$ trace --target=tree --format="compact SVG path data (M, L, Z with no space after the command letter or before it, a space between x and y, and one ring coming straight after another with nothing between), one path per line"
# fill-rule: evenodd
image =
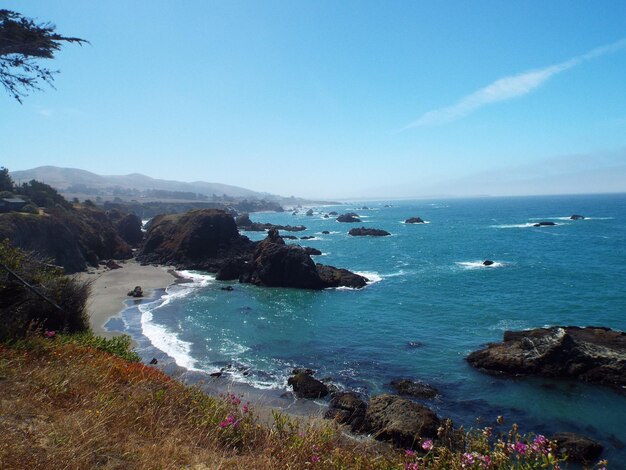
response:
M7 168L0 167L0 191L5 191L12 192L14 189L14 183L11 177Z
M37 23L33 20L13 11L0 9L0 82L5 88L18 102L22 103L22 98L35 90L40 90L40 83L43 82L54 88L53 84L54 76L58 71L51 70L39 64L39 59L53 59L55 52L61 49L63 43L75 43L82 44L89 42L81 38L63 36L55 32L56 26L50 23Z

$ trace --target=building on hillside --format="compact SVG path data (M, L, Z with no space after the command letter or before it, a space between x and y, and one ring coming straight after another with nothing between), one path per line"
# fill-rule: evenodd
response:
M2 213L6 212L19 211L28 203L20 198L2 198L0 201L0 212Z

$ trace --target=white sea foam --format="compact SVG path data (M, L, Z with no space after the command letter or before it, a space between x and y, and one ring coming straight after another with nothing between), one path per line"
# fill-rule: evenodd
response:
M381 281L384 278L380 274L376 272L360 271L355 271L355 274L366 277L369 280L367 284L370 285Z
M465 269L481 269L483 268L488 269L502 267L504 266L504 263L499 262L495 262L492 264L487 266L483 264L483 261L469 261L467 262L456 262L455 264L464 268Z
M214 280L214 276L196 273L191 271L178 271L177 274L193 281L192 283L176 284L167 288L165 293L161 298L151 302L139 305L138 308L141 313L141 320L142 332L149 340L151 344L173 358L177 365L190 370L200 370L195 368L196 361L191 355L191 343L181 340L176 333L169 331L165 326L158 324L153 321L153 312L176 299L182 298L187 296L197 289L205 286Z

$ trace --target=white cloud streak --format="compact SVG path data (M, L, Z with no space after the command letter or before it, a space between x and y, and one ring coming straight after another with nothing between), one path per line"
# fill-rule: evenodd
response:
M525 95L544 84L554 76L586 61L626 48L626 38L614 43L594 49L586 53L563 62L540 69L529 71L499 79L488 85L466 96L453 105L429 111L423 114L416 120L406 126L402 130L418 127L445 124L463 118L478 109L490 104L508 100Z

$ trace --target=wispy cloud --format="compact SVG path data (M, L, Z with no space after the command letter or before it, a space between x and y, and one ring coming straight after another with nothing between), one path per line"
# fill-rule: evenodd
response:
M494 103L522 96L541 86L551 78L560 73L584 62L612 52L626 48L626 38L614 43L594 49L586 53L563 62L540 69L527 71L519 74L501 78L482 88L464 97L453 105L429 111L423 114L416 120L406 126L402 130L424 126L444 124L457 120L470 114L481 107Z

